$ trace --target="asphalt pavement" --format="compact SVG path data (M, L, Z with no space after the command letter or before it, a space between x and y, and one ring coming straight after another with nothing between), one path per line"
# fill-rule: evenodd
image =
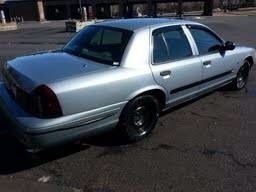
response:
M22 147L4 130L8 129L0 115L0 192L34 191L107 192L143 191L190 192L212 192L217 191L236 192L256 191L256 79L256 68L254 67L251 72L247 87L240 91L218 90L193 101L177 107L163 114L156 128L148 138L136 143L126 144L111 135L106 135L85 140L79 143L59 147L42 153L38 156L32 156L26 153ZM33 22L20 25L18 31L0 32L0 50L1 64L8 59L38 51L61 48L74 34L65 32L63 21L40 24ZM233 41L238 44L256 47L256 16L231 16L219 17L201 17L195 20L206 24L211 27L225 39Z

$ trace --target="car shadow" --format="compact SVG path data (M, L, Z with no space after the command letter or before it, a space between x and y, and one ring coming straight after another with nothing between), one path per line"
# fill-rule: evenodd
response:
M0 175L6 175L11 174L32 168L60 158L68 156L81 151L89 149L91 145L85 144L76 144L78 143L66 144L61 146L57 146L53 148L39 152L35 154L27 152L24 146L15 139L12 135L8 133L8 125L4 121L4 120L0 118Z
M7 132L3 130L4 125L0 122L0 175L6 175L15 173L35 167L58 159L72 155L81 151L87 150L92 146L99 146L106 147L121 146L126 143L113 134L110 133L88 138L78 141L74 143L68 143L64 145L58 146L48 149L42 151L34 154L27 152L23 145L16 140L12 135Z
M28 153L22 145L14 138L11 135L7 134L2 134L0 137L0 155L1 153L0 162L0 175L4 175L11 174L32 168L60 158L68 156L83 150L89 149L91 145L86 145L68 144L64 146L53 148L52 149L43 151L36 154Z

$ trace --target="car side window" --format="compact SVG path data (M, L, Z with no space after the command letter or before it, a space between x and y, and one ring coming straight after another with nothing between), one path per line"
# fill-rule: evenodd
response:
M174 60L182 59L193 55L191 48L186 36L183 31L184 30L180 27L179 27L172 28L167 28L159 29L155 32L153 32L153 59L154 63L159 63Z
M160 34L156 34L153 38L154 43L152 44L154 44L153 49L153 59L154 63L160 63L165 62L169 60L169 55L165 41L164 41L162 33L158 33Z
M181 59L187 57L192 56L192 51L189 43L185 34L184 33L182 28L179 28L179 29L168 31L164 33L163 34L166 41L167 46L169 51L170 59L172 60Z
M194 39L198 49L200 55L209 54L209 53L213 53L219 50L219 48L222 44L222 41L214 34L208 30L203 28L196 28L190 27L190 31Z

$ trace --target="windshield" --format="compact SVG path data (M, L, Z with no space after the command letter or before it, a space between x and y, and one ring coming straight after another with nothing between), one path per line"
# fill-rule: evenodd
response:
M115 28L103 26L89 26L80 32L64 47L63 51L81 57L88 59L105 64L116 65L120 64L123 54L128 43L131 37L133 32L131 31Z

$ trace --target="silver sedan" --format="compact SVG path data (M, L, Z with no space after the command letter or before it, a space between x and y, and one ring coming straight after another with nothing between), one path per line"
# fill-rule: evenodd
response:
M201 24L189 21L169 19L143 19L117 20L95 24L87 27L80 32L61 50L39 53L21 57L8 61L3 70L3 82L0 82L0 110L10 124L10 131L29 149L42 149L65 142L72 141L113 129L119 132L121 136L130 141L140 140L149 134L156 125L160 112L174 106L226 85L228 85L233 89L242 89L246 84L250 70L256 60L255 49L236 45L229 41L225 41L209 28Z

